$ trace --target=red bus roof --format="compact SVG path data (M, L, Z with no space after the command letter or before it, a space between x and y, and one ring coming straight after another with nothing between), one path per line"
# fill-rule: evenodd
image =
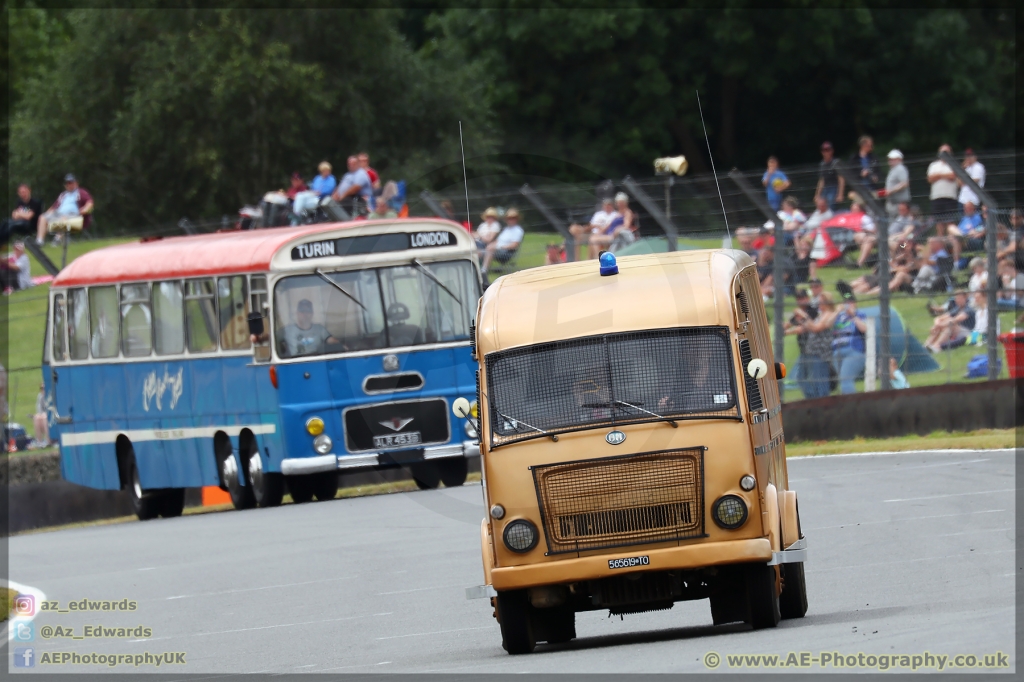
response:
M362 221L330 223L296 227L260 229L249 231L232 231L190 236L180 236L122 244L91 251L75 259L56 276L52 283L55 287L81 286L122 282L185 278L244 272L256 272L269 270L272 256L283 246L294 239L347 228L362 227L378 224L395 224L396 220ZM450 221L432 218L400 219L410 224L425 223L453 226L457 224Z

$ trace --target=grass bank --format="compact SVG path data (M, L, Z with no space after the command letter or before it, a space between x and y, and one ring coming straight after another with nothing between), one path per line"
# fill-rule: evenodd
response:
M911 435L885 439L873 439L861 438L843 441L823 441L786 443L786 452L788 457L866 452L889 452L923 450L966 449L992 449L1015 448L1019 439L1024 433L1019 430L1009 429L986 429L959 433L939 431L923 436Z

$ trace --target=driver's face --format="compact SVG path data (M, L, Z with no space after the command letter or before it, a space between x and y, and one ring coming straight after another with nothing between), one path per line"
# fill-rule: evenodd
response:
M312 325L313 313L310 311L297 310L296 315L296 324L302 329L309 329Z

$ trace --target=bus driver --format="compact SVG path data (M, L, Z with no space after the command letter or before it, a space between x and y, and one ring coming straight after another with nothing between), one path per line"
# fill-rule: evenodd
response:
M325 344L340 344L339 340L332 335L323 325L313 323L313 305L307 298L298 301L294 323L287 325L283 330L282 335L287 357L295 357L304 355L319 354L324 352Z

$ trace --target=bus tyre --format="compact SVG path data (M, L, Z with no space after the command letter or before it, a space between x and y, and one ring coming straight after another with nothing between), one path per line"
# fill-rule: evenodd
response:
M766 564L749 564L746 573L746 589L749 611L748 622L755 630L776 627L781 619L779 597L776 591L776 579L775 568Z
M313 493L318 501L328 501L336 498L339 487L339 476L336 470L313 475Z
M261 508L274 507L281 505L284 493L284 483L282 474L264 471L262 460L258 451L253 446L246 462L246 474L249 488L251 489L256 506Z
M166 490L159 495L159 515L164 518L172 518L181 516L183 512L185 503L185 489L180 488Z
M251 486L243 485L239 479L236 459L232 452L227 452L221 459L221 477L229 493L233 506L238 510L253 508L255 501Z
M779 601L781 619L803 618L808 606L803 562L789 563L781 565L782 570L783 588Z
M424 462L410 465L410 470L412 477L418 488L422 490L436 489L439 485L441 481L441 474L435 462Z
M496 597L498 618L502 637L502 646L511 655L531 653L534 649L536 644L527 589L501 592Z
M461 486L465 483L468 473L468 463L466 457L457 457L442 459L437 461L436 465L438 469L440 480L448 488Z
M289 492L294 503L299 504L308 502L313 499L314 491L310 473L303 475L295 475L287 477L287 483Z
M157 518L160 514L160 498L157 494L144 492L141 485L137 467L134 456L130 456L127 461L128 469L127 475L128 487L133 509L138 519L142 521Z

